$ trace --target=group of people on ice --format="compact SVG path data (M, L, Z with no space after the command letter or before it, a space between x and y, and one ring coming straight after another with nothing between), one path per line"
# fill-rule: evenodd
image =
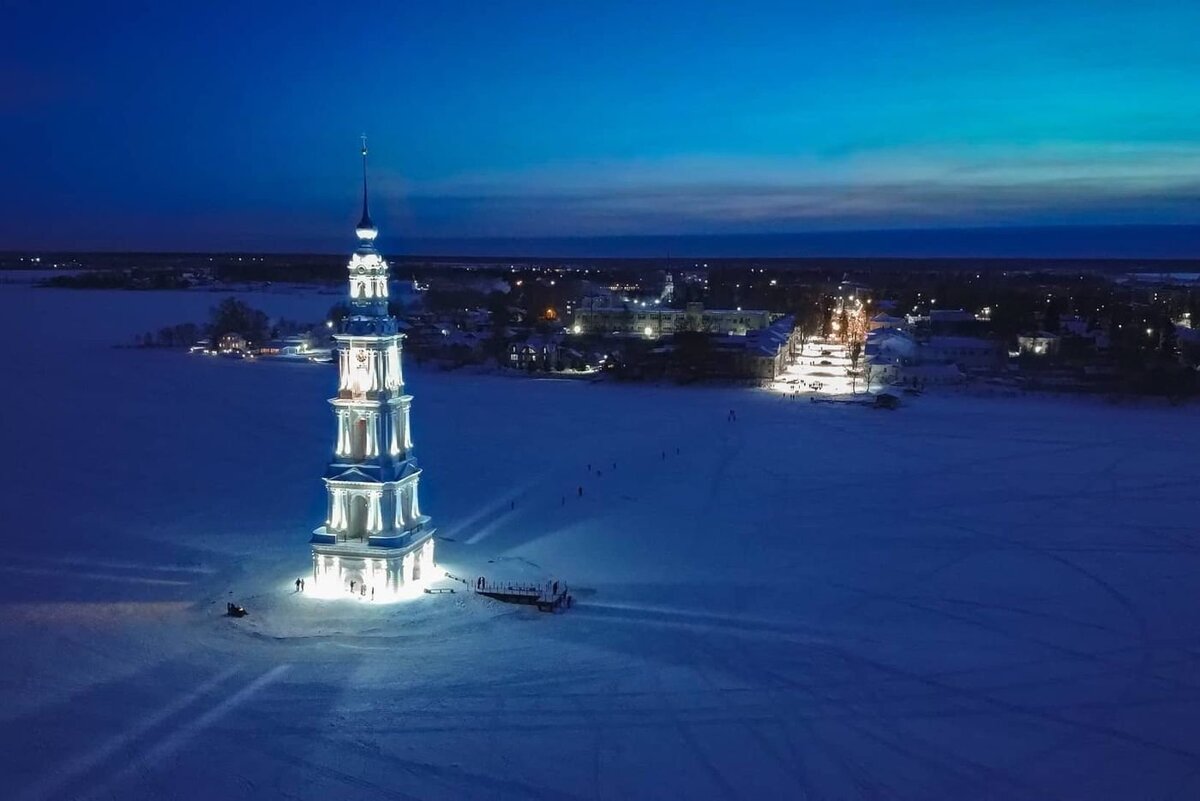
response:
M375 587L368 588L364 582L351 580L348 585L350 595L358 594L364 600L368 598L373 601L375 597ZM304 592L306 583L304 578L298 577L295 581L296 593Z

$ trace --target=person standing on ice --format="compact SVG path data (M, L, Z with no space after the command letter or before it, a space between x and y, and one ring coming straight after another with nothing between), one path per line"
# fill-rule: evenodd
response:
M350 592L354 594L355 588L355 584L357 583L353 580L351 580L350 583Z
M305 592L306 580L302 578L298 581L300 581L300 586L299 588L301 592Z
M297 578L295 581L296 592L298 593L300 590L301 583L301 579Z

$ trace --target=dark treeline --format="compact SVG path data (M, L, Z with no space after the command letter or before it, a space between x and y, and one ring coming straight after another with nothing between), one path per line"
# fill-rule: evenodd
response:
M651 258L521 257L500 255L484 257L451 257L385 254L397 277L419 277L454 267L495 272L550 266L573 270L592 269L617 277L640 274L648 270L683 271L701 269L742 271L754 269L795 272L859 273L876 277L883 273L934 273L1028 271L1120 273L1130 271L1176 272L1200 272L1200 259L1073 259L965 258L852 258L824 257L766 258ZM42 253L37 264L32 262L33 254L0 253L0 269L48 268L52 265L83 271L208 272L215 281L302 281L323 282L340 280L345 270L345 254L131 253Z
M191 347L204 338L215 344L226 334L235 334L245 339L250 346L259 346L272 338L307 332L312 327L311 323L280 318L273 320L264 312L251 306L236 298L227 298L210 309L209 319L206 324L183 323L165 327L135 336L135 344L141 347Z

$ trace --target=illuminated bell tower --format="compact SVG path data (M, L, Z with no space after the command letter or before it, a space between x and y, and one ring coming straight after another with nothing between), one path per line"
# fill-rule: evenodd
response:
M401 354L403 337L388 310L388 265L373 245L378 233L368 211L366 138L362 145L363 175L363 213L356 230L359 244L349 263L349 314L343 319L335 336L339 375L337 396L330 399L335 421L334 455L324 476L328 499L325 525L316 529L312 535L313 577L318 593L335 597L349 592L353 581L355 595L386 599L431 577L434 553L433 528L420 510L418 495L421 472L414 457L410 421L411 396L404 393Z

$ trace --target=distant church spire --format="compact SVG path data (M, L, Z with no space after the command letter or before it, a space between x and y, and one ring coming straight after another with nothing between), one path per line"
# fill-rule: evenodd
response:
M362 216L356 228L356 233L359 239L370 242L376 238L378 232L369 214L368 203L367 164L367 141L364 133L361 138L361 145L363 180L363 207Z

